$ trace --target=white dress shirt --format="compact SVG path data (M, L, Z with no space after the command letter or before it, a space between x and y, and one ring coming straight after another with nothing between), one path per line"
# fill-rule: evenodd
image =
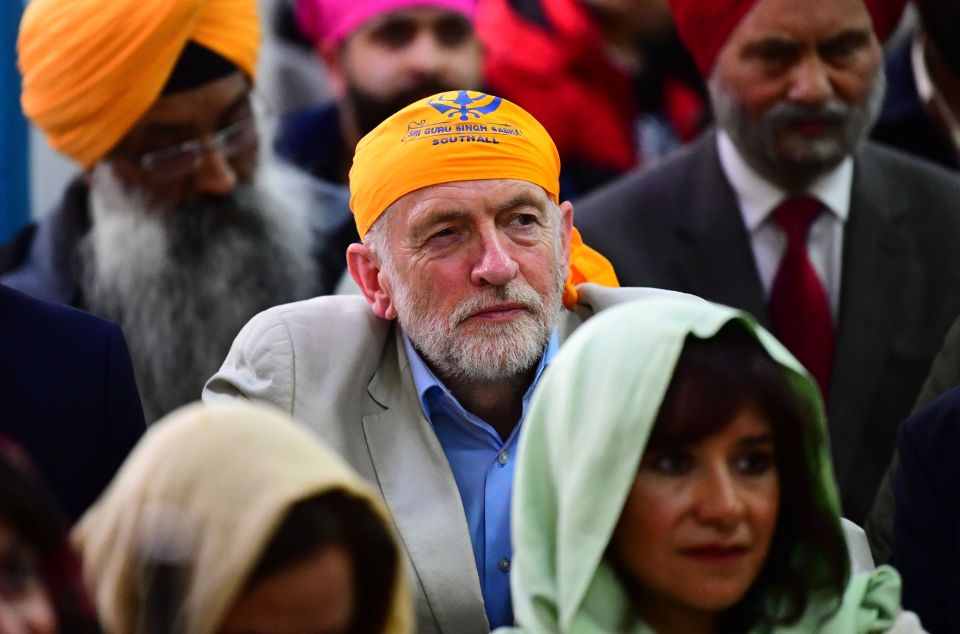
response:
M717 135L719 157L722 168L737 197L743 220L749 234L756 264L765 293L769 297L778 268L786 249L786 236L779 224L772 216L772 211L789 196L785 191L766 180L747 164L728 135L720 130ZM847 157L840 165L811 184L806 193L820 200L825 209L812 224L807 239L808 256L827 294L834 323L838 320L844 228L849 212L853 173L853 158Z

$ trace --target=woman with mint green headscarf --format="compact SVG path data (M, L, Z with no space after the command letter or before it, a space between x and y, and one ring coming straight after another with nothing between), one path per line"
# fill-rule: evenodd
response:
M867 573L852 574L840 522L838 496L831 468L822 403L811 377L771 335L744 313L687 296L673 295L637 301L602 312L578 330L553 361L537 389L521 440L513 498L513 542L512 593L518 631L540 634L747 632L851 634L882 632L923 632L914 615L900 612L900 576L889 566Z

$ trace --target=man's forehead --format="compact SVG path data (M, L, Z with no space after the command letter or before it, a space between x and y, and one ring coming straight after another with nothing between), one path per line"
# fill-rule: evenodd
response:
M403 196L390 207L409 210L427 210L448 205L467 205L476 207L497 206L521 196L528 198L539 205L544 205L550 201L549 195L541 186L518 179L485 179L481 180L459 181L437 184L418 189Z
M872 33L873 26L869 11L862 0L759 0L738 25L731 36L730 43L737 42L741 44L756 40L769 38L809 40L830 38L849 30L866 30Z
M462 20L472 25L470 19L462 13L438 6L421 5L423 6L403 7L377 14L361 24L350 34L349 39L360 33L368 33L376 30L391 22L400 21L416 22L425 25L431 25L439 20L454 19Z
M541 210L546 209L552 202L549 196L541 186L517 179L490 179L452 182L428 186L406 194L390 206L391 224L397 221L408 226L428 223L440 217L458 216L463 217L473 214L490 214L521 206L531 206Z

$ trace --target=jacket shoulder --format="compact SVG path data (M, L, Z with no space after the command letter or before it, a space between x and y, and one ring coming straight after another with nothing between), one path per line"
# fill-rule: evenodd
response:
M871 171L879 169L889 178L915 183L921 183L928 187L937 187L936 191L927 189L911 192L912 195L929 195L933 197L946 196L960 196L960 174L932 162L875 142L866 142L856 157L859 165Z
M58 304L35 298L0 283L0 332L17 333L21 337L26 333L41 335L48 341L71 341L78 343L94 337L97 341L120 328L116 324L88 312L62 304Z
M298 388L306 388L312 395L340 393L366 374L367 381L379 363L386 339L391 329L391 322L377 318L363 297L355 296L323 296L307 300L276 306L258 314L240 331L219 371L207 382L203 396L205 401L217 400L223 397L242 397L263 400L295 415L298 400L313 397L308 394L298 394Z

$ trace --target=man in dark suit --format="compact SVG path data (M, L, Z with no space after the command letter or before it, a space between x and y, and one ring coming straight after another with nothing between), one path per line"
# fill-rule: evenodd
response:
M903 577L903 606L917 613L926 629L931 632L954 632L960 615L960 489L956 486L960 473L956 458L960 442L960 389L954 388L926 405L901 425L897 443L899 466L893 479L896 503L894 519L894 563Z
M0 285L0 435L9 437L26 450L70 518L75 520L98 497L146 428L128 351L121 331L115 324L76 309L40 301Z
M893 450L897 423L908 414L950 321L960 309L960 182L947 172L863 141L884 93L879 39L898 18L900 8L855 0L763 0L737 3L673 1L678 28L709 81L718 130L651 170L629 175L579 205L578 222L585 239L610 259L624 285L649 285L688 292L747 310L772 329L816 377L827 399L832 451L846 517L862 523Z

